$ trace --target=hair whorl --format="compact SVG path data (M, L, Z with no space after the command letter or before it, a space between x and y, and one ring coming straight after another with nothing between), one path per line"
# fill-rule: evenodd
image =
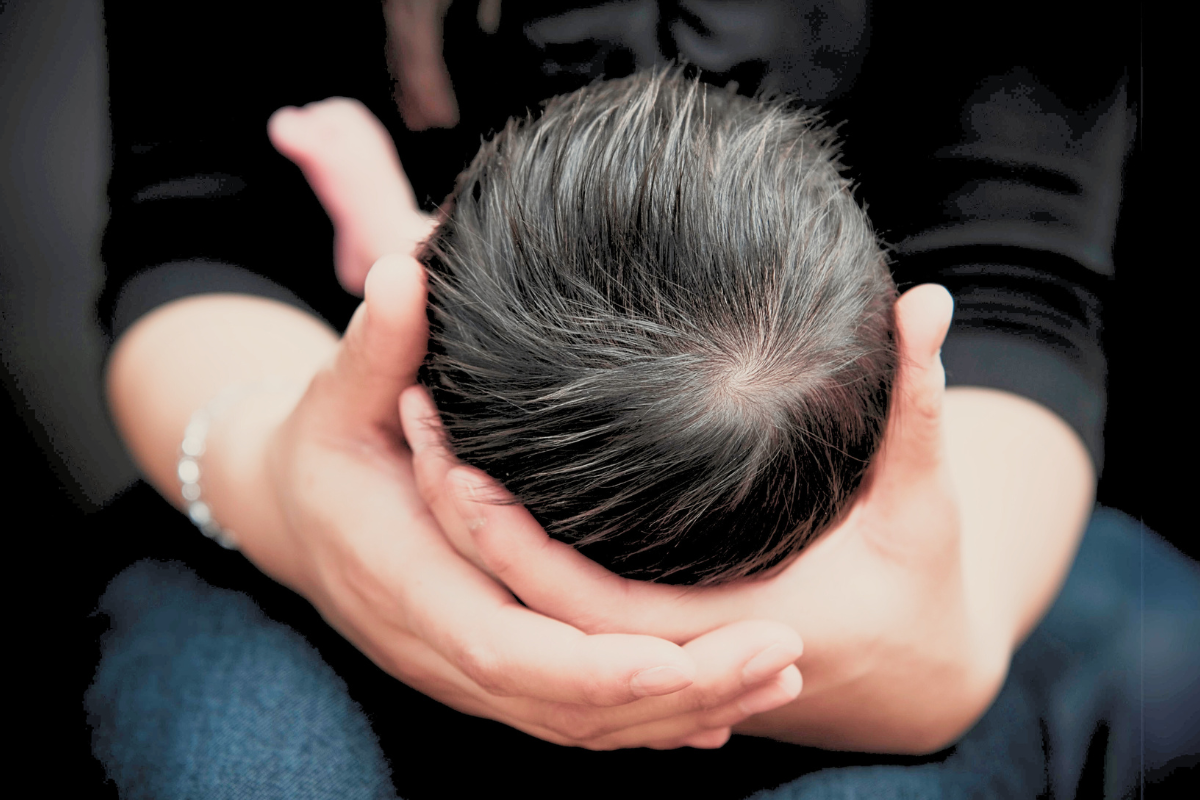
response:
M450 213L428 253L432 333L423 379L432 389L455 454L503 482L552 535L623 575L679 583L714 583L748 575L779 563L811 541L836 517L856 488L882 437L896 362L892 317L895 289L872 227L839 171L832 135L811 115L776 101L751 100L683 78L675 69L599 83L549 102L540 117L511 122L483 148L459 179Z

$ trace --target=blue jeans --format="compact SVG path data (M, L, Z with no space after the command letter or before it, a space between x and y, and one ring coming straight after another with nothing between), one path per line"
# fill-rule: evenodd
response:
M1093 517L1065 588L1046 618L1017 653L1004 688L985 716L956 746L924 759L834 754L735 736L726 753L626 751L622 754L588 753L549 745L433 705L412 692L379 708L351 689L357 679L332 667L309 638L265 612L244 593L211 586L181 564L143 561L126 570L111 583L99 605L110 621L94 683L86 696L95 754L125 798L383 798L406 794L453 797L473 795L461 782L493 738L503 753L492 773L481 778L498 795L533 796L530 776L555 768L555 761L581 759L559 786L561 796L612 796L597 783L625 771L623 796L634 797L650 773L665 772L667 782L702 769L763 773L757 798L1123 797L1137 792L1143 781L1196 762L1200 739L1200 569L1135 521L1117 512L1101 509ZM479 744L422 751L424 716L434 712L451 731L486 724ZM411 714L414 737L398 747L376 733ZM683 788L659 796L746 796ZM722 785L716 773L699 786ZM751 773L739 786L756 786Z

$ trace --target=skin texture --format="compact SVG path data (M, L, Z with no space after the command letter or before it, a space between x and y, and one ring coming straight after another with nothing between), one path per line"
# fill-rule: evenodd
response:
M945 390L937 352L950 315L949 298L940 287L918 287L900 301L905 353L893 419L869 487L844 523L787 566L760 581L701 591L623 581L546 537L521 508L475 501L491 490L485 477L463 468L425 470L439 458L411 429L419 471L401 430L400 395L408 425L423 418L414 378L425 349L424 277L411 252L429 224L418 214L393 151L360 105L336 99L274 117L270 133L277 147L301 167L347 243L336 251L338 276L364 275L366 300L341 339L319 321L273 301L227 295L196 296L163 306L134 325L115 346L108 370L109 399L118 428L147 477L169 498L179 494L173 463L188 416L229 384L283 376L296 390L255 394L238 404L213 428L202 466L205 496L256 566L307 597L334 626L385 670L442 702L555 742L595 748L721 746L732 729L795 741L856 749L927 753L959 736L991 702L1015 646L1037 621L1059 588L1090 508L1093 477L1083 446L1061 420L1027 400L989 390Z

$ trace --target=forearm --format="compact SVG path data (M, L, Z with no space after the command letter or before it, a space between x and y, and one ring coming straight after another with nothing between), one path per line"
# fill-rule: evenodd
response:
M1095 471L1081 439L1066 423L1040 405L1016 395L989 389L958 387L947 390L945 412L947 456L962 515L962 559L969 615L986 635L998 637L1010 653L1026 638L1048 609L1064 582L1094 503Z
M320 320L284 303L251 296L215 294L194 296L168 303L137 321L116 343L108 364L107 385L110 408L124 442L147 479L171 502L182 505L176 468L183 432L191 415L228 386L274 380L294 389L249 395L213 426L202 462L201 484L219 522L234 529L261 524L244 518L243 508L261 504L246 503L241 496L255 493L262 448L272 422L282 419L318 368L331 357L338 340L335 333Z

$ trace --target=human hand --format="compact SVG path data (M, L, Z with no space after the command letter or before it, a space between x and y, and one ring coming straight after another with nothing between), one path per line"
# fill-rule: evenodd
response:
M219 485L218 476L229 473L218 460L209 462L221 512L238 525L245 554L268 574L307 597L329 622L383 669L424 693L461 711L498 720L549 741L592 748L718 746L728 737L730 726L757 710L789 702L801 688L793 662L802 649L793 630L776 622L735 623L680 646L654 637L620 634L590 635L524 608L502 587L462 558L447 542L415 489L410 453L401 435L396 397L413 381L425 350L425 298L421 266L409 256L382 259L368 276L365 302L354 317L331 362L317 373L302 398L266 438L260 468L250 471L242 491ZM255 406L248 404L224 426L210 456L219 459L231 440L246 441Z
M454 463L436 435L413 440L419 484L447 535L462 552L507 585L528 607L592 633L616 631L656 635L679 643L739 619L772 619L786 623L805 636L805 653L798 663L805 676L805 692L787 706L746 721L737 730L827 748L919 753L937 750L957 738L986 709L1003 681L1009 657L1008 638L989 629L965 590L961 558L961 521L943 449L944 375L938 354L952 314L952 300L942 287L928 285L909 290L896 305L902 357L885 442L848 516L795 559L761 578L712 588L676 587L622 579L547 536L523 507L493 502L500 488L479 471ZM402 399L406 430L435 414L421 389L409 389Z
M374 266L366 283L366 302L349 327L333 367L321 373L272 443L271 473L285 520L271 527L289 532L270 547L262 539L247 543L247 553L268 572L307 596L333 625L386 670L429 695L463 711L496 719L548 740L591 747L721 745L735 722L757 709L789 702L801 688L799 674L791 664L802 645L793 630L773 622L738 623L677 646L662 640L630 635L592 637L520 607L509 593L450 549L414 487L410 455L401 436L396 398L412 382L425 351L424 286L420 267L413 258L392 256ZM411 195L385 131L360 104L340 98L278 113L270 123L275 145L300 165L358 261L394 248L408 254L424 220L400 226L387 216L412 213ZM658 685L633 686L633 676L654 664L662 667ZM764 649L771 652L747 671L745 665Z
M340 283L347 291L361 297L366 276L372 265L386 253L412 254L436 227L432 218L420 211L388 131L358 100L333 97L298 108L285 107L274 113L268 123L268 134L275 148L298 166L332 220L335 231L335 270Z

